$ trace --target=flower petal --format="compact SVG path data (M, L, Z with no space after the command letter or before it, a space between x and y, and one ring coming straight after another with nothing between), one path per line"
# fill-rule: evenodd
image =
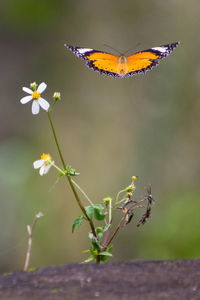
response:
M40 168L39 173L42 177L45 173L45 165L44 165Z
M45 165L44 172L43 174L47 174L50 169L52 165L47 165L46 167Z
M43 109L47 111L49 109L50 105L46 100L40 97L38 100L39 104Z
M46 89L47 85L47 84L43 82L38 86L37 91L39 93L41 93Z
M41 168L44 163L44 161L42 160L36 160L33 164L33 165L35 169L40 168Z
M32 92L34 91L29 88L25 87L23 87L22 90L27 93L30 94L34 93Z
M34 100L32 104L32 114L38 114L40 109L40 106L38 100Z
M32 100L32 96L30 95L28 96L26 96L20 99L20 102L23 104L25 104Z

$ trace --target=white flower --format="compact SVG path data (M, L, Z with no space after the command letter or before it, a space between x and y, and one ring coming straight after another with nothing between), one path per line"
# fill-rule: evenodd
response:
M40 83L38 87L37 87L36 83L31 84L32 89L25 87L22 88L23 91L29 94L29 95L24 97L19 101L23 104L25 104L32 100L33 100L32 107L32 114L38 114L40 109L40 105L44 110L48 111L48 110L50 106L48 102L44 99L41 97L41 93L46 89L47 85L43 82L41 83Z
M40 168L39 173L41 176L45 174L47 174L51 167L53 163L52 159L51 158L50 154L45 154L44 152L41 156L40 160L36 160L33 164L34 168L36 169Z

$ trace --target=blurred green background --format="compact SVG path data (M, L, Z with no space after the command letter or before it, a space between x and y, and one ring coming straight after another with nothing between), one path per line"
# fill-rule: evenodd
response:
M196 0L186 1L171 0L167 1L149 0L100 1L8 0L0 3L0 30L1 38L0 77L1 102L0 119L0 189L1 193L0 210L0 272L22 269L26 250L27 236L26 225L31 223L34 215L41 210L45 215L38 223L34 236L32 266L41 266L83 261L86 256L80 252L88 248L87 225L82 226L75 234L71 235L71 223L80 212L68 187L63 180L50 191L57 177L53 170L46 176L40 177L37 171L33 169L32 162L40 157L43 152L50 153L56 162L60 164L45 111L36 116L32 116L30 103L22 106L19 101L25 94L21 89L34 81L47 83L48 87L43 96L49 101L54 91L61 91L62 100L54 111L53 116L66 161L82 173L76 180L80 185L97 204L102 198L109 195L113 196L122 188L128 185L132 175L138 175L137 190L138 197L144 195L146 185L151 184L156 203L151 221L137 230L133 222L121 231L114 243L114 255L113 262L135 259L153 259L199 257L200 253L200 220L199 216L200 204L199 176L200 172L199 156L200 100L200 63L199 54L200 2ZM64 43L108 51L104 44L108 44L122 52L131 49L138 51L176 41L180 41L181 45L156 68L146 74L124 79L115 79L100 75L84 66L84 61L77 58L64 47Z

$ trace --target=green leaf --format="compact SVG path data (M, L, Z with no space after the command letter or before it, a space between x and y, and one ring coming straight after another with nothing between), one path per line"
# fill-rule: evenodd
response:
M85 264L90 262L94 260L94 257L93 256L89 256L87 259L82 262L82 263L86 263Z
M108 261L109 257L110 259L110 256L106 256L102 255L101 257L100 255L100 260L101 262L105 262Z
M91 246L90 250L92 254L92 251L100 250L101 248L100 241L94 236L92 232L89 232L89 236L88 234L90 241L91 239L92 248Z
M81 174L75 170L75 169L70 166L65 166L65 170L64 171L67 176L77 176Z
M108 249L107 247L107 251L104 251L100 253L100 258L101 262L106 262L112 255L112 244Z
M94 217L94 206L86 206L85 208L87 215L91 221Z
M104 227L97 227L96 230L97 235L100 240L103 236L104 231Z
M100 250L101 248L100 242L95 238L91 240L92 246L93 246L93 250Z
M75 229L78 229L81 225L84 218L83 216L79 216L73 221L72 228L72 233L74 233Z
M112 254L106 251L102 252L99 254L102 256L107 256L111 257L112 255Z
M100 204L98 204L94 206L94 217L98 220L100 221L105 219L106 215L107 214L103 213L104 207Z
M97 237L97 239L90 230L90 232L89 232L88 236L92 243L98 243L100 248L101 248L100 243L101 237L102 239L104 232L110 227L110 223L108 227L108 225L100 227L96 227L95 229Z
M90 249L82 251L82 253L90 253Z
M87 206L85 208L86 212L88 216L91 220L94 218L95 218L100 221L105 219L106 214L104 212L103 214L104 207L100 204L95 204L97 205Z

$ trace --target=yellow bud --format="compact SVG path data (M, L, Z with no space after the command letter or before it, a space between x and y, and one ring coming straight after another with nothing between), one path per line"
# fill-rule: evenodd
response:
M104 204L107 206L111 203L112 203L112 198L111 197L107 197L103 199Z
M132 181L136 181L138 178L138 176L132 176L131 180L132 178Z
M55 92L53 95L53 99L56 101L60 100L61 99L61 95L60 92Z
M38 86L36 82L34 82L30 84L30 88L34 90L36 90Z

